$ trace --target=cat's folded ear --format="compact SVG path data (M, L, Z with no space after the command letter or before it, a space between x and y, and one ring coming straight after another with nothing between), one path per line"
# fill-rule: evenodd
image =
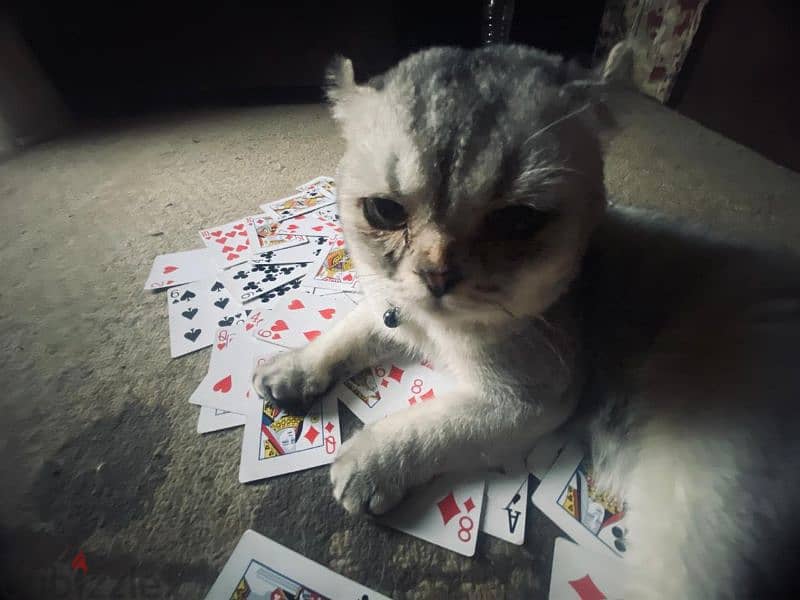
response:
M373 90L367 86L357 85L355 81L353 65L351 60L342 56L336 56L331 62L326 70L326 95L331 105L334 118L340 121L345 121L349 112L350 107L355 99Z

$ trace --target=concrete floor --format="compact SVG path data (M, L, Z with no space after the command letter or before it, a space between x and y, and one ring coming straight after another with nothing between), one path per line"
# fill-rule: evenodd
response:
M207 351L170 361L165 296L141 290L154 255L200 246L197 229L252 212L263 200L287 194L297 183L323 173L333 174L342 146L323 106L270 107L196 112L114 123L32 149L0 165L0 250L3 284L0 293L0 376L2 420L0 424L0 594L15 598L70 597L175 598L199 598L205 593L245 528L252 528L394 598L434 598L446 595L545 598L556 527L532 508L525 548L484 537L474 558L467 559L371 523L346 517L330 499L326 468L249 485L237 484L240 429L199 437L195 432L196 409L186 399L206 371ZM610 145L607 174L610 195L619 202L653 208L746 239L789 245L800 241L800 177L648 100L628 95L620 100L622 131ZM73 575L69 563L79 548L86 554L89 576Z

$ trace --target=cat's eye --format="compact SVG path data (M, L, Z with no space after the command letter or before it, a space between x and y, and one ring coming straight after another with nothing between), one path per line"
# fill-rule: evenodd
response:
M403 206L397 202L386 198L378 197L370 197L363 200L363 214L368 223L373 227L377 229L388 230L394 230L401 229L405 224L407 219L407 215Z
M492 212L485 219L480 234L481 238L493 241L523 241L529 239L554 219L557 215L552 211L543 211L527 206L516 205L503 208Z

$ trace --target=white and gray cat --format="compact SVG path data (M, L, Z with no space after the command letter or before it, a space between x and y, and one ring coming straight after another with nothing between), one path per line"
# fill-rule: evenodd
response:
M282 354L256 372L253 383L259 394L289 408L306 408L336 381L399 351L427 356L453 374L458 388L435 402L418 405L366 427L346 442L331 469L334 497L351 513L382 514L399 502L407 490L444 472L498 467L525 455L539 437L569 422L582 425L602 485L628 501L630 598L750 598L753 584L762 592L779 577L797 521L793 504L800 491L800 444L798 438L800 387L800 280L789 258L739 248L680 231L643 214L606 207L602 151L597 132L595 89L624 62L618 51L599 80L561 59L528 48L509 46L473 50L438 48L413 55L379 78L357 86L350 61L340 61L332 71L330 97L347 144L337 181L342 222L365 295L364 301L333 330L301 350ZM394 308L400 325L387 328L382 315Z

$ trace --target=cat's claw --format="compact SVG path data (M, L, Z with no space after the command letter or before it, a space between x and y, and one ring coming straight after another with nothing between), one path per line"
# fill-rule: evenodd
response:
M305 412L330 387L331 379L329 373L317 372L307 367L309 361L305 361L302 350L294 350L275 355L269 362L257 366L254 371L252 379L253 390L262 398L270 400L283 409L296 412Z
M330 471L334 497L349 514L380 515L390 510L402 499L405 489L400 480L401 466L398 461L398 456L386 442L375 435L374 428L368 427L355 435L343 445Z

